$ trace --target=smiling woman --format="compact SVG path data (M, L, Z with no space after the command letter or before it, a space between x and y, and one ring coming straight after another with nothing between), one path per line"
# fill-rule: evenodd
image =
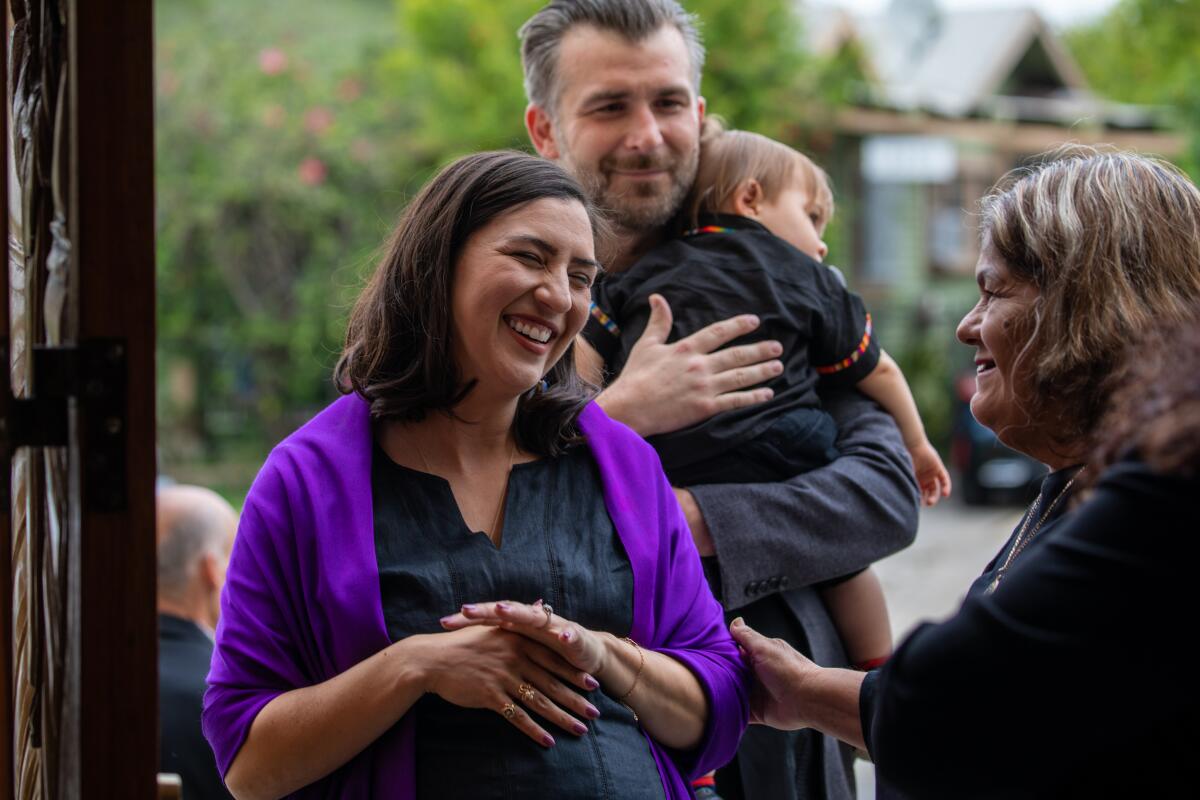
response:
M729 760L748 716L744 668L706 583L686 523L653 451L629 430L607 419L574 369L573 342L587 318L600 222L575 181L553 163L512 151L465 157L437 174L408 207L353 312L334 379L345 396L275 448L248 495L228 574L203 724L227 784L238 797L431 797L686 798L686 775Z
M594 242L605 226L573 179L551 163L510 153L486 153L459 161L447 168L414 199L386 246L384 257L356 303L349 322L345 347L334 378L343 393L352 390L370 402L373 417L419 422L429 411L455 408L473 394L480 379L485 393L495 393L499 369L518 369L514 354L493 363L502 341L511 341L510 321L545 322L544 316L557 318L558 335L535 357L522 360L518 372L500 380L520 408L516 415L518 445L544 455L557 454L568 421L575 418L592 393L574 370L573 331L566 326L572 311L586 315L591 283L599 267L594 254ZM546 391L532 392L544 377L548 383ZM526 336L521 343L539 345Z
M587 211L578 201L543 198L508 212L475 232L464 246L458 261L451 302L451 336L453 359L466 378L477 382L473 392L515 396L536 385L554 364L558 362L587 318L591 286L600 267L593 255L593 239Z

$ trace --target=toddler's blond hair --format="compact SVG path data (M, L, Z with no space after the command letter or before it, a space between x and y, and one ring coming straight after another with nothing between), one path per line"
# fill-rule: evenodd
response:
M719 212L732 198L741 184L752 177L761 185L766 201L772 201L797 178L819 217L817 221L818 228L829 222L834 210L833 195L826 172L805 155L781 143L756 133L726 129L720 119L710 116L705 119L701 140L701 149L696 179L686 207L693 225L697 224L700 214Z

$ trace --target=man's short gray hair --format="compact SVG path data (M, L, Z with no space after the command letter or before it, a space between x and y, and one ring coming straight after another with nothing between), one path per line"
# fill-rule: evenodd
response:
M226 545L228 533L229 519L220 503L212 501L193 502L179 503L167 522L160 528L157 549L157 583L159 595L174 598L187 589L203 556L209 553L220 554ZM163 492L200 494L201 490L191 487L170 487L160 492L160 504ZM235 514L230 507L228 515Z
M525 23L520 30L525 89L529 101L553 116L557 109L558 93L558 56L562 38L573 26L586 25L620 34L631 42L639 42L652 35L665 25L674 26L683 37L688 50L694 91L699 94L705 51L698 30L698 19L674 0L552 0Z

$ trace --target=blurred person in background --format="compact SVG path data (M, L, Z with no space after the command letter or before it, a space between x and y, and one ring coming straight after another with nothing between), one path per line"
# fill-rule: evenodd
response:
M157 601L159 636L159 658L160 772L179 774L187 800L206 800L230 797L220 778L212 752L201 732L201 709L213 648L213 637L219 615L219 600L239 518L228 502L210 490L195 486L171 485L157 491L156 531L157 543Z
M618 249L606 271L623 271L653 247L687 230L679 214L696 178L705 105L699 86L705 53L693 18L674 0L554 0L529 19L521 30L527 128L537 152L573 173L617 223ZM722 604L830 666L847 664L844 648L815 584L856 572L912 543L917 523L917 492L908 455L892 417L854 389L819 390L822 408L835 419L837 460L786 480L674 486L674 491ZM598 399L607 414L645 436L681 430L723 412L764 402L774 395L764 384L783 372L779 341L748 339L760 325L757 317L741 314L669 343L671 311L662 297L655 294L644 334ZM814 731L781 732L759 727L746 732L734 763L718 773L717 784L726 800L741 798L852 800L853 792L852 751ZM599 380L600 357L586 342L603 349L612 339L611 320L593 310L580 347L581 370ZM700 785L697 791L710 796L712 785Z
M1196 604L1191 576L1200 553L1200 482L1200 191L1173 166L1131 154L1084 150L1014 174L983 202L981 256L976 270L981 299L960 324L958 337L976 350L978 385L971 411L1007 445L1047 463L1051 472L1009 541L970 588L963 606L948 622L918 626L881 669L866 674L825 668L735 619L732 629L761 681L753 702L755 720L781 728L813 727L870 751L881 777L912 798L1163 797L1175 794L1200 721L1200 694L1189 679L1173 680L1165 666L1191 626ZM1122 359L1128 344L1159 330L1132 359Z
M550 161L511 151L470 155L446 167L410 202L352 313L334 381L344 395L274 449L250 491L229 570L203 723L228 785L239 798L311 797L602 798L685 800L689 777L731 759L748 717L748 675L710 591L680 509L651 446L604 414L575 370L574 349L598 270L593 237L603 226L576 180Z

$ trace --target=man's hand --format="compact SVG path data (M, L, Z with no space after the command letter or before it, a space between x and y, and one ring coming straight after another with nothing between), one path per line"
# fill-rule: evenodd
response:
M680 505L690 529L693 539L700 556L715 556L715 547L708 528L700 508L690 491L684 488L672 487Z
M747 389L781 374L783 367L777 357L783 352L780 343L772 340L723 349L723 345L756 329L760 320L752 315L744 315L714 323L676 342L666 343L672 324L671 311L665 299L656 294L650 296L651 314L644 333L632 349L620 376L599 396L598 401L608 415L623 422L643 436L678 430L705 420L722 411L758 404L770 400L774 392L768 388Z

